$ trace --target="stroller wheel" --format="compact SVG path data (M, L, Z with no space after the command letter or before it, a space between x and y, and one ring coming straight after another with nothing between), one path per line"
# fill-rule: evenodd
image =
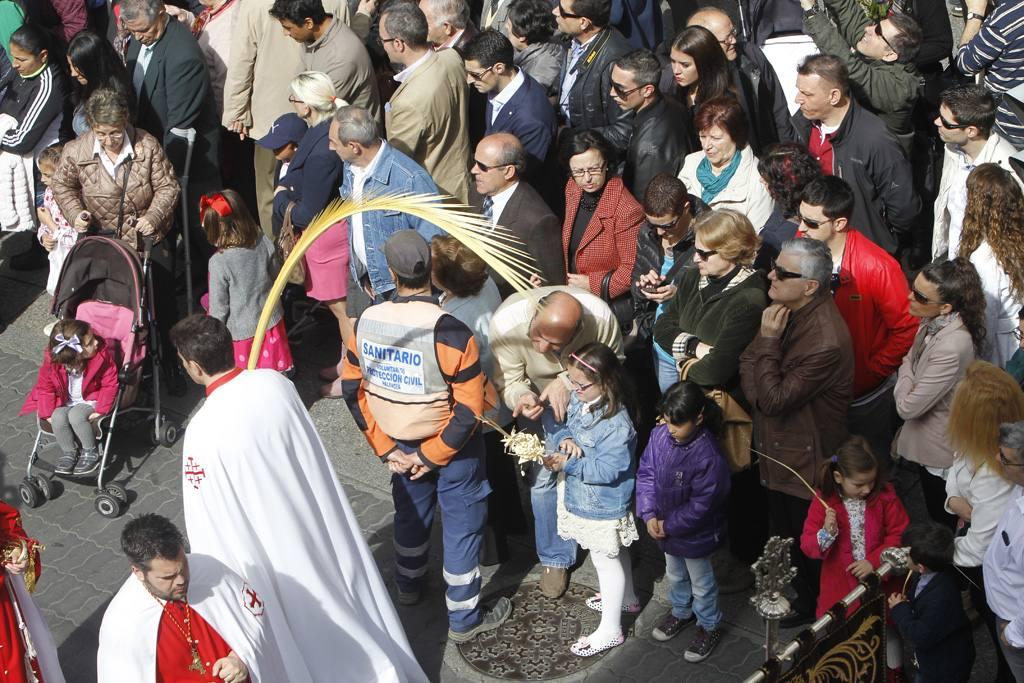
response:
M95 508L100 515L106 518L117 518L123 511L124 507L118 499L108 493L104 492L97 495L95 499Z
M20 498L25 505L30 508L35 508L40 506L44 501L43 495L33 480L26 477L18 487Z
M128 493L125 487L119 483L115 482L111 482L105 486L106 493L109 494L125 505L128 503Z
M156 445L161 445L167 447L171 447L177 441L179 434L177 425L166 419L163 421Z
M36 475L34 479L37 488L41 493L43 497L46 501L52 500L59 494L57 482L44 476Z

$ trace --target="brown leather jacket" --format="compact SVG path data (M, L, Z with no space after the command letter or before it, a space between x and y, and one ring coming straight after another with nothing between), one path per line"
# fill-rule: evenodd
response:
M94 152L95 136L89 131L65 145L60 162L52 178L51 186L55 198L66 220L73 224L76 216L84 209L92 214L93 228L118 232L118 218L124 180L125 162L117 167L117 180L113 179ZM155 228L154 240L159 241L170 230L179 197L180 187L172 167L158 141L147 132L129 126L127 131L133 150L133 157L128 174L128 184L124 196L123 222L119 237L137 249L142 245L134 227L135 219L144 218Z
M754 426L753 447L792 468L817 489L821 465L847 437L847 410L852 397L854 362L852 343L848 329L831 296L818 296L802 308L792 313L781 338L765 338L759 332L740 357L740 374L742 389L751 406ZM812 494L798 479L782 467L762 458L760 468L762 484L769 489L804 499L811 499Z

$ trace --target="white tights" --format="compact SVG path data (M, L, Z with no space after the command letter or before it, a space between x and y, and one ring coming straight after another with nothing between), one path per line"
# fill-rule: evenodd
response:
M590 556L598 575L602 607L601 620L597 630L586 637L592 646L598 646L612 641L621 634L621 617L623 604L632 604L638 601L633 587L630 557L627 548L621 548L616 557L612 557L591 551Z

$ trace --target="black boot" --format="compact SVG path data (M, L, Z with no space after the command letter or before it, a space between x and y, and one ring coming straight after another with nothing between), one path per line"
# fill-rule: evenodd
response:
M49 262L47 253L44 247L33 237L31 240L30 246L26 251L13 255L10 260L9 266L12 270L21 271L28 271L37 270L48 266Z

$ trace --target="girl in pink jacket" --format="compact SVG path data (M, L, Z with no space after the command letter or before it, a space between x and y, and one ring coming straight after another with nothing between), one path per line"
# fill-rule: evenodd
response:
M82 476L94 474L100 462L93 422L112 410L118 393L118 375L117 366L110 351L101 338L94 334L87 323L76 320L63 320L55 324L35 385L22 407L21 415L35 411L39 418L50 421L53 433L63 453L55 465L55 474Z

